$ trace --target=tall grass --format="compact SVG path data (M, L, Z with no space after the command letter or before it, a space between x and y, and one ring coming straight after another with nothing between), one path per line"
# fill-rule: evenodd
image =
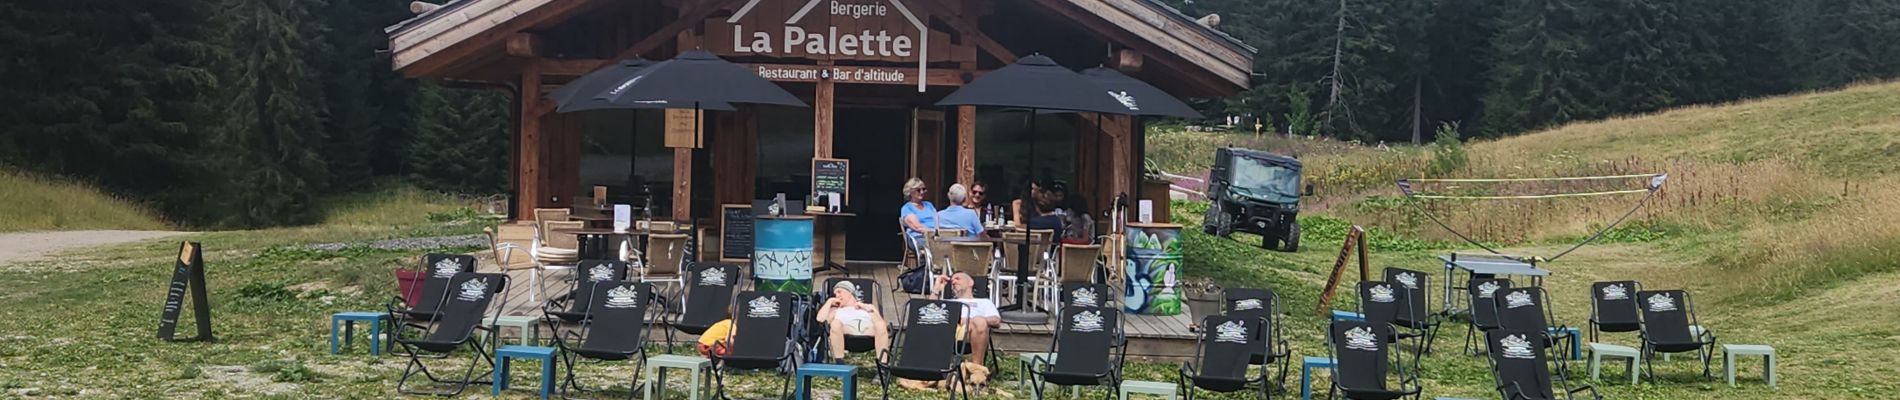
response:
M107 194L85 184L18 172L0 167L0 232L52 230L114 229L135 230L166 230L169 226L146 208L133 202Z

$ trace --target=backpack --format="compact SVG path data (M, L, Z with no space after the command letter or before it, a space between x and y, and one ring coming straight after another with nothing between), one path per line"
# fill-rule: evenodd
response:
M898 277L899 286L902 291L913 294L921 294L925 293L929 286L929 278L924 266L918 266L901 273Z

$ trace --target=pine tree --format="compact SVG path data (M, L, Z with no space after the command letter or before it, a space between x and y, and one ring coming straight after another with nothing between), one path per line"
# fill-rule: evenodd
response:
M448 89L433 85L423 85L412 96L409 108L415 111L411 120L411 142L406 149L406 167L411 181L427 189L458 193L483 194L500 193L506 190L510 133L509 100L501 94L469 90Z
M1501 16L1500 25L1506 28L1493 40L1494 63L1491 68L1489 90L1484 96L1481 120L1485 135L1497 136L1536 129L1586 116L1601 115L1600 105L1585 102L1594 97L1591 81L1581 63L1581 56L1587 50L1585 42L1578 34L1585 22L1580 19L1580 11L1566 0L1526 0L1509 6Z
M230 94L222 143L226 152L218 161L229 185L213 199L225 207L242 212L223 216L217 224L229 226L256 226L307 221L316 194L322 191L329 177L318 151L325 141L321 120L323 97L309 58L322 50L307 39L320 36L321 26L309 10L322 5L319 0L231 0L226 3L235 54L225 91Z

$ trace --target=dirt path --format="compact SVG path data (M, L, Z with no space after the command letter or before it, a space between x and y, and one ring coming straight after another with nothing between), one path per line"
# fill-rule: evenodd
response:
M154 231L93 230L87 231L68 231L0 233L0 265L18 262L32 261L56 252L73 249L109 245L184 234L189 232Z

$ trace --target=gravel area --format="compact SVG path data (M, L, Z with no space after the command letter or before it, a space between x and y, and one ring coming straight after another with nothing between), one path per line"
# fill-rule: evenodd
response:
M53 253L66 250L133 242L182 234L187 232L155 231L91 230L87 231L61 231L8 233L0 234L0 264L38 260Z
M326 251L337 251L355 245L360 245L383 250L418 250L451 247L479 247L488 245L487 240L483 235L475 234L471 235L426 237L392 239L375 241L366 243L359 242L353 243L333 243L315 244L303 246L308 249Z

